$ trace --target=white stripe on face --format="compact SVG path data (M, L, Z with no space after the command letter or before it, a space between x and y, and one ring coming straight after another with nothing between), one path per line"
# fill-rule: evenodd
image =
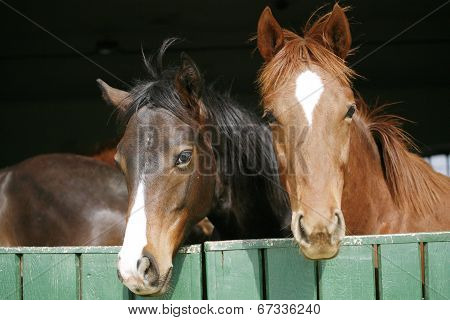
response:
M142 256L142 252L147 243L146 230L147 220L146 222L145 205L145 197L144 186L142 182L140 182L137 190L126 228L123 245L119 253L119 264L118 266L120 273L124 280L130 277L137 277L137 263Z
M296 87L295 94L298 101L303 108L304 113L310 126L312 123L313 113L315 107L319 101L324 89L323 84L320 77L315 73L309 70L306 70L299 75L296 80Z

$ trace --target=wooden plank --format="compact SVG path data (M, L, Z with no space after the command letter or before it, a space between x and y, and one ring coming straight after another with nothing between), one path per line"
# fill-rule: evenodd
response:
M357 236L346 236L342 241L341 246L361 246L375 244L404 243L433 242L450 241L450 232L433 232L429 233L418 233L396 234L381 235ZM222 251L235 250L262 249L276 247L281 247L285 248L290 247L298 247L294 239L261 239L259 240L233 240L227 241L205 242L204 247L206 251Z
M438 242L434 243L425 243L425 297L426 299L441 300L441 299L450 300L450 242Z
M298 248L269 248L264 251L266 295L265 299L278 300L298 299L303 300L313 300L317 299L316 266L315 262L307 259L300 253Z
M379 287L380 299L386 300L397 299L408 299L410 300L422 298L421 261L420 256L419 243L405 243L403 244L390 244L380 245L378 249L379 275Z
M68 246L66 247L0 247L0 254L5 253L24 254L29 253L52 254L71 253L75 254L92 253L109 253L118 254L121 248L120 246L86 246L82 247L72 246L73 247ZM178 253L192 253L201 252L201 245L192 245L190 246L184 246L179 249Z
M0 294L0 300L17 300L21 299L21 285L20 262L20 257L15 254L0 254L0 283L1 287Z
M195 253L180 253L176 255L173 264L173 272L171 282L171 289L163 295L159 297L151 297L135 296L136 300L192 300L198 300L202 299L202 257L200 252Z
M84 247L70 246L65 246L63 247L0 247L0 253L31 254L72 254L95 253L111 253L118 254L121 247L115 246L88 246Z
M274 247L298 247L294 239L262 239L254 240L236 240L218 241L204 242L204 249L206 252L211 251L226 251L239 250L262 249Z
M362 245L373 244L396 243L450 241L450 232L445 232L418 233L408 234L398 234L370 236L346 236L341 243L343 245ZM275 247L296 247L297 245L294 239L261 239L259 240L241 240L223 241L205 242L204 247L206 251L222 250L257 249L261 249ZM97 247L0 247L0 253L12 253L16 254L37 253L72 253L76 254L91 253L118 253L121 247L117 246L101 246ZM192 245L190 246L185 246L179 249L178 253L192 253L201 251L201 245Z
M79 295L77 258L75 254L24 254L22 259L23 263L23 299L40 299L44 300L49 299L78 299Z
M379 235L359 236L348 236L344 238L341 244L343 246L367 245L378 244L405 243L409 243L430 242L450 241L450 232L431 232L427 233L416 233L394 234Z
M81 287L81 299L88 300L126 300L130 299L131 295L130 291L120 282L117 276L117 254L106 253L92 254L89 253L81 255L80 259Z
M352 300L350 299L372 300L376 299L375 274L373 259L374 252L372 245L365 245L361 246L342 246L337 257L329 260L322 260L318 262L319 278L319 299L336 300Z
M243 300L250 299L258 300L263 298L262 277L262 255L260 250L256 249L251 249L247 250L223 251L207 251L205 255L206 263L207 299L227 299L232 300L239 299Z

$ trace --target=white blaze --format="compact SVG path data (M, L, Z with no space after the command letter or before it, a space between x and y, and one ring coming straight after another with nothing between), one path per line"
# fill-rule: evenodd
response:
M300 104L303 108L304 113L310 126L312 123L313 113L315 107L319 101L324 89L323 84L320 77L315 73L309 70L306 70L299 75L296 80L296 87L295 94Z
M118 267L122 277L126 280L128 277L137 275L137 262L142 256L142 249L147 245L146 228L145 199L144 184L140 182L137 190L126 228L123 245L119 253L119 263Z

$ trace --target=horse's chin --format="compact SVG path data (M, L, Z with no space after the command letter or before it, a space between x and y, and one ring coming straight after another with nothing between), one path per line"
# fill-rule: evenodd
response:
M323 246L321 247L317 250L312 246L307 247L305 248L301 246L300 247L300 251L307 259L312 260L326 260L331 259L337 256L339 252L339 246L328 246L324 248Z

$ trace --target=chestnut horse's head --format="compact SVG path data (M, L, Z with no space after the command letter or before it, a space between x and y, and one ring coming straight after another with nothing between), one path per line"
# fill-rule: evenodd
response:
M349 24L343 9L336 4L332 12L319 19L307 29L302 37L294 33L281 28L268 7L264 10L259 20L257 38L258 48L265 62L261 70L259 79L265 113L270 115L274 146L276 150L283 182L290 196L290 201L293 214L292 218L291 229L305 256L312 259L332 258L336 255L345 232L345 224L341 206L341 200L344 182L344 171L349 153L350 126L355 108L355 102L350 82L353 73L345 64L345 59L350 49L351 39Z
M159 295L167 291L172 272L172 259L183 240L195 224L206 216L212 204L215 180L215 162L207 137L202 135L202 123L205 112L201 98L202 88L202 78L195 65L186 55L182 55L182 62L180 68L163 70L161 66L156 67L148 66L152 79L138 84L129 93L111 87L99 80L103 95L106 101L116 106L124 116L126 127L123 137L118 145L115 160L125 175L129 193L129 200L126 231L122 248L119 254L118 274L123 283L133 292L143 295ZM161 59L164 50L160 54Z

